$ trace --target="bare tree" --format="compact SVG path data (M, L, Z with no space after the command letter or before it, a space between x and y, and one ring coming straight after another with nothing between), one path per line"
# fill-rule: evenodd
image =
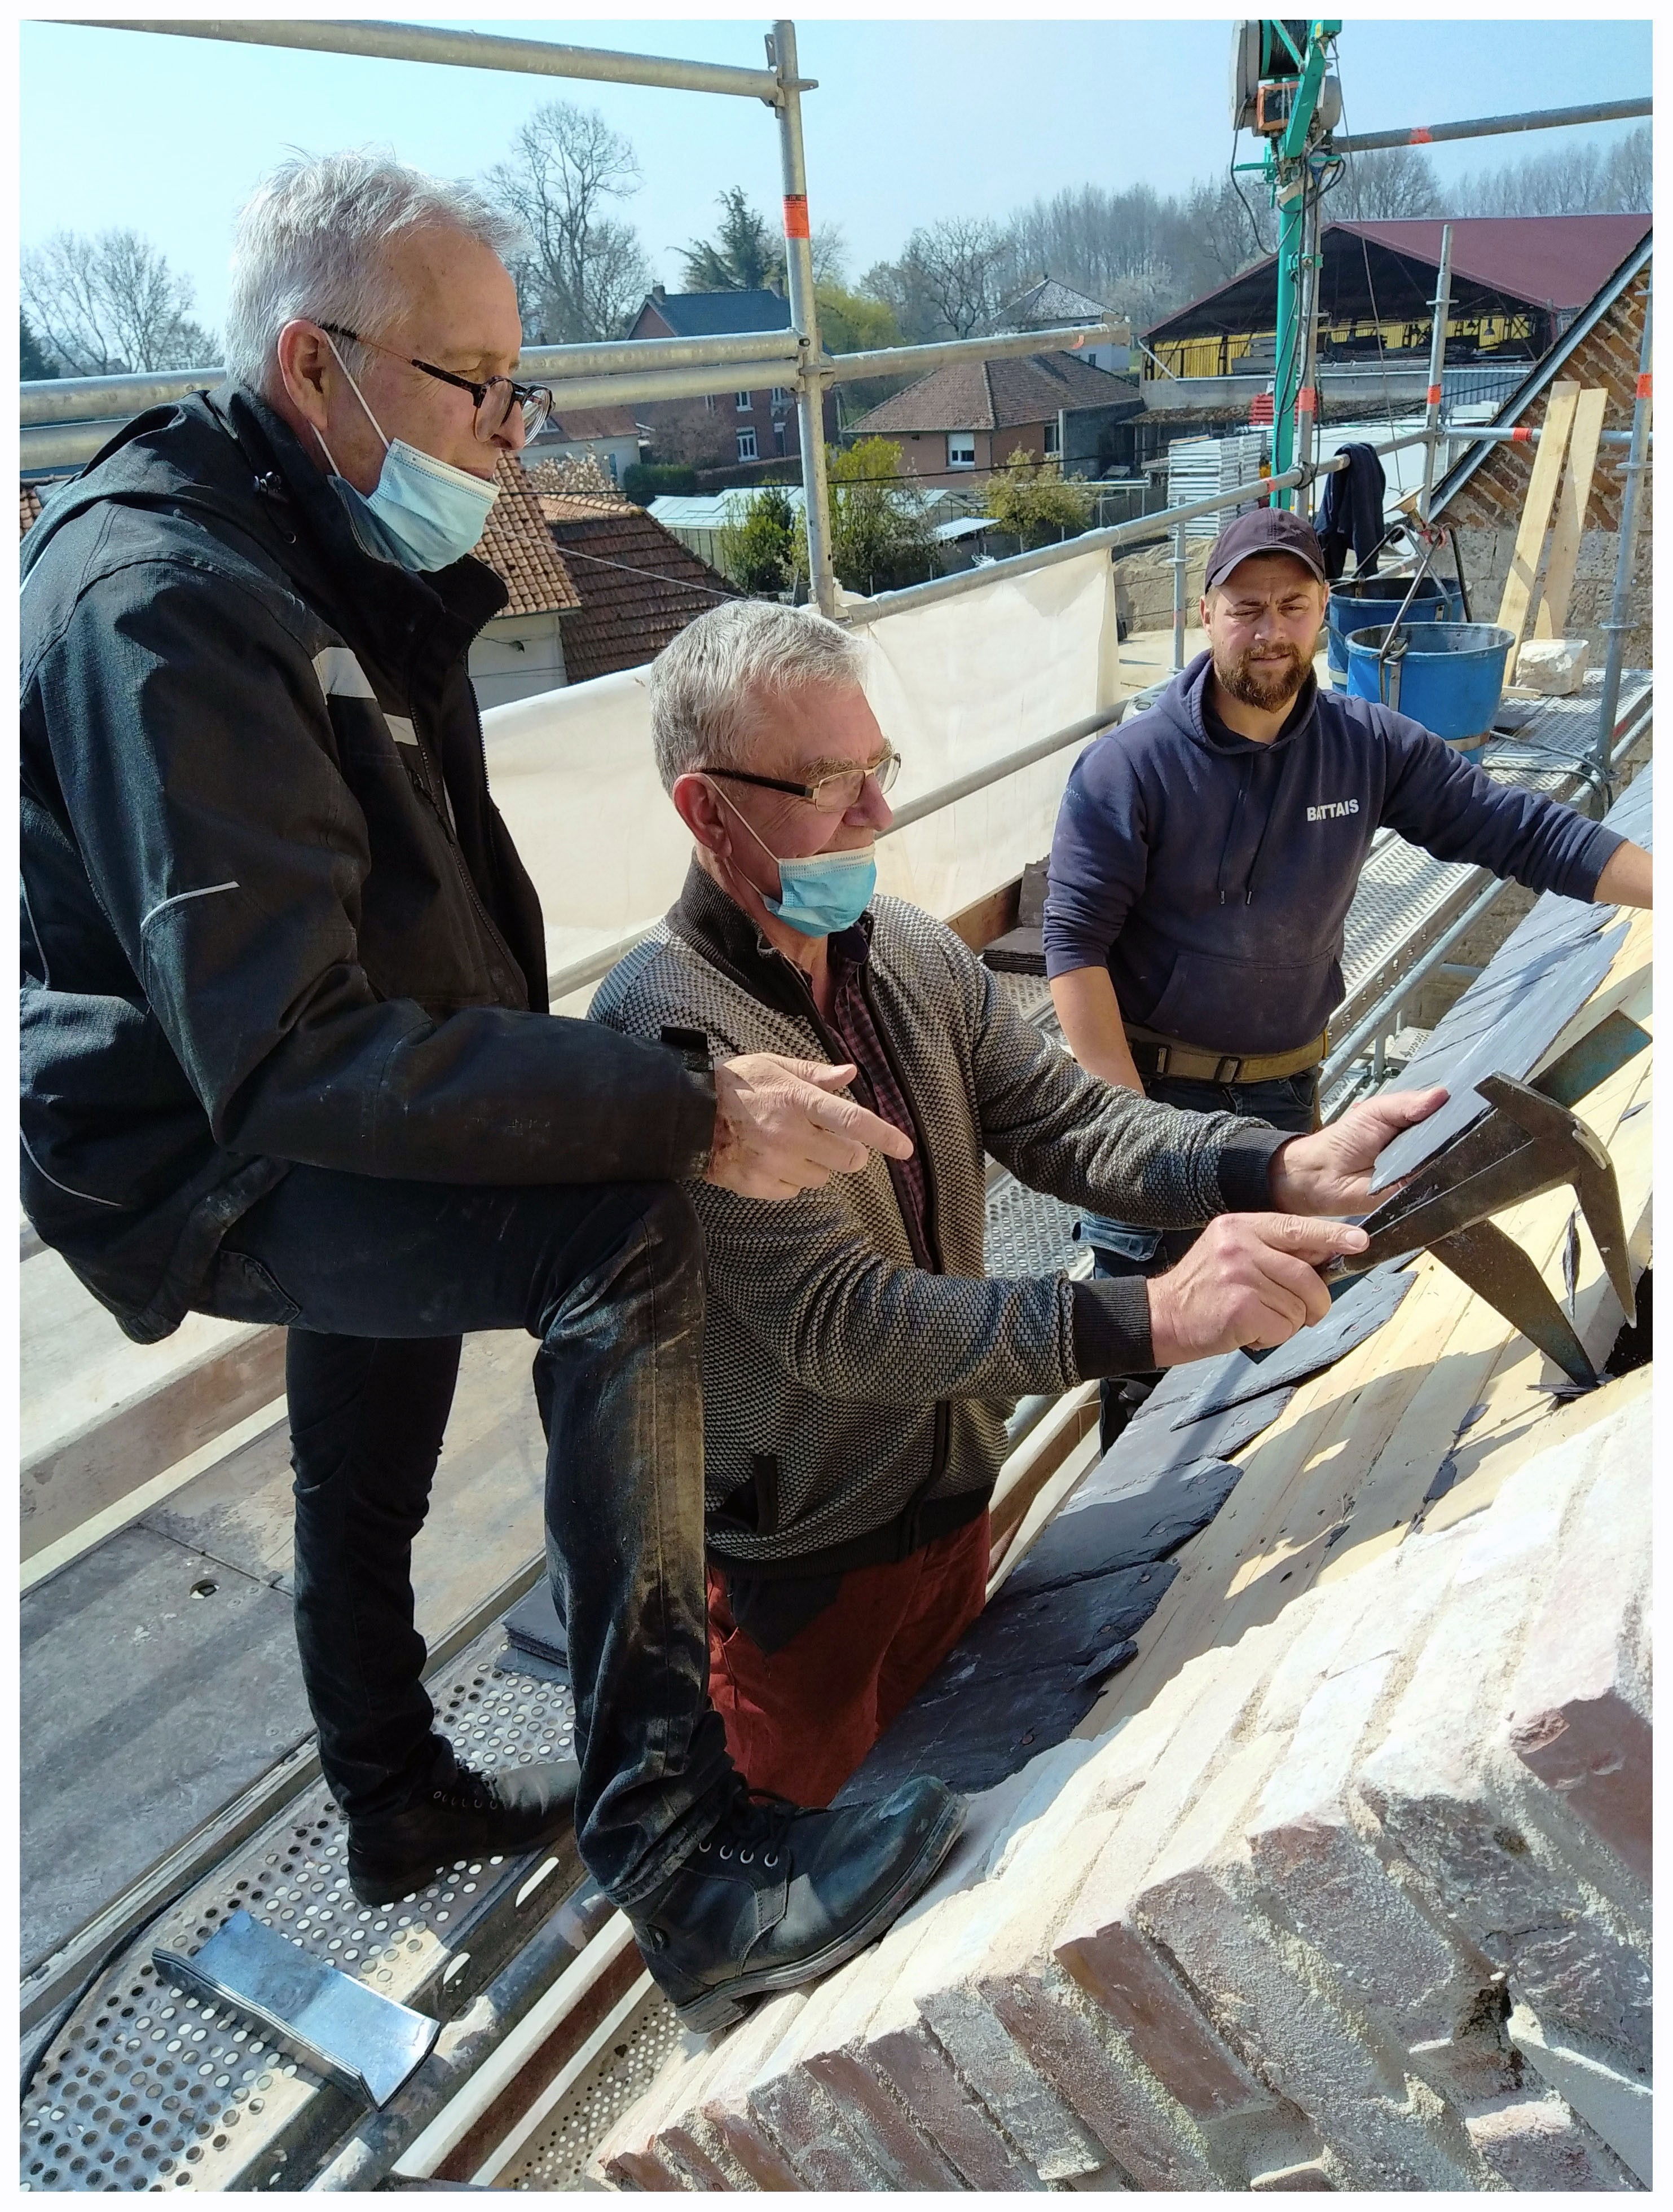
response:
M21 296L46 349L70 374L91 375L210 367L214 363L218 341L189 316L195 293L188 278L171 270L164 255L135 231L116 228L90 237L64 230L21 257Z
M1652 206L1652 150L1651 129L1643 125L1604 154L1595 143L1562 144L1548 152L1465 175L1448 198L1450 211L1461 215L1501 216L1554 215L1615 211L1649 212Z
M1652 134L1647 124L1635 129L1613 148L1605 163L1608 211L1649 213L1652 210Z
M1397 147L1349 155L1341 179L1329 188L1323 211L1327 220L1367 221L1431 216L1441 213L1441 196L1431 161L1412 147Z
M1005 278L1012 273L1007 238L996 225L983 219L957 217L914 230L909 238L901 264L910 286L922 294L948 332L959 339L969 336L996 313L1006 290Z
M516 134L510 157L486 174L488 191L521 224L528 247L515 270L528 332L551 344L616 337L651 283L651 270L636 231L606 210L638 190L642 174L632 147L595 112L563 100L542 105Z

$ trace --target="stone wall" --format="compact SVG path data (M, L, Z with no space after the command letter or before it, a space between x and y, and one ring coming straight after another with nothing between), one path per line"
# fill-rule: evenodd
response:
M767 2002L727 2037L693 2039L600 2148L598 2174L617 2187L660 2190L1629 2189L1649 2186L1650 1396L1643 1376L1614 1386L1593 1422L1506 1476L1489 1508L1403 1544L1181 1670L1146 1710L1095 1742L1066 1742L972 1803L969 1828L940 1879L881 1942L820 1984Z

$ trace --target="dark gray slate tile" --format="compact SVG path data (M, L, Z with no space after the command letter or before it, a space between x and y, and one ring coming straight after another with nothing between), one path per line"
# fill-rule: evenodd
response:
M123 1532L25 1596L21 1605L21 1756L22 1930L26 1966L47 1953L310 1733L287 1597L219 1561L141 1528ZM194 1599L192 1587L203 1580L216 1584L213 1595Z
M1119 1450L1112 1451L1047 1525L1003 1586L1003 1594L1021 1597L1167 1558L1214 1518L1239 1478L1241 1469L1218 1458L1203 1458L1133 1477L1119 1471Z
M1131 1655L1129 1640L1156 1606L1177 1570L1166 1562L1116 1572L1049 1591L1012 1598L1008 1583L844 1787L836 1802L855 1803L879 1797L910 1774L929 1772L963 1790L989 1788L1069 1734L1095 1703L1104 1680Z
M1264 1393L1268 1389L1295 1385L1329 1367L1382 1327L1394 1314L1414 1279L1401 1263L1388 1263L1354 1280L1333 1304L1329 1316L1298 1333L1270 1353L1251 1363L1252 1372L1242 1377L1232 1374L1214 1386L1172 1424L1176 1428Z
M557 1611L550 1581L544 1574L520 1601L506 1613L503 1624L512 1646L554 1665L567 1666L567 1633Z
M1481 1076L1498 1073L1524 1079L1566 1024L1589 1000L1606 975L1626 932L1623 925L1554 955L1551 967L1530 973L1526 988L1501 1019L1463 1045L1454 1060L1430 1052L1409 1065L1402 1079L1402 1089L1415 1089L1431 1082L1445 1082L1451 1096L1427 1121L1402 1133L1378 1157L1372 1188L1379 1191L1413 1170L1488 1110L1474 1085Z

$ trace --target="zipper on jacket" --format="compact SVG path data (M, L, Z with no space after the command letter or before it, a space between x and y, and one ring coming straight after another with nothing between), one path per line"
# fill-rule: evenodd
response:
M431 761L429 750L414 720L413 727L423 773L417 786L439 826L451 852L460 882L474 915L493 948L496 948L508 964L508 977L521 975L521 969L486 909L465 863L458 835L448 808L436 795L441 771ZM528 999L527 979L524 978L524 997ZM478 719L478 738L481 749L480 722Z

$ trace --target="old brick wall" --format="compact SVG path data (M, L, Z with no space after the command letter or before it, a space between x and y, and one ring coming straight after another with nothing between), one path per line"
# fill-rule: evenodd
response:
M1650 1395L1640 1378L1614 1386L1594 1421L1507 1475L1490 1507L1406 1542L1180 1671L1147 1709L1095 1742L1067 1741L973 1803L970 1826L940 1881L878 1945L822 1984L767 2002L727 2037L692 2039L600 2149L599 2174L617 2187L663 2189L1630 2190L1649 2186Z

